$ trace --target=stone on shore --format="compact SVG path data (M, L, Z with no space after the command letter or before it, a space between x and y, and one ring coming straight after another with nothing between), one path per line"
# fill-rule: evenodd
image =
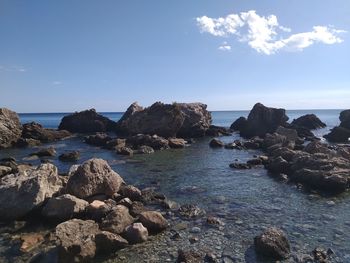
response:
M39 157L52 157L56 155L56 149L55 151L54 147L50 147L46 148L43 148L41 149L37 152L32 153L29 155L33 156L35 155Z
M255 237L254 242L257 253L275 260L280 260L288 258L290 254L290 245L287 237L285 233L281 230L274 227L266 229L261 235Z
M74 151L70 152L64 153L59 156L59 160L65 162L75 162L79 160L80 156L80 152L78 151Z
M124 235L127 240L132 244L141 243L147 241L148 237L148 232L147 228L142 225L142 223L133 223L132 225L128 226L125 230Z
M101 132L97 132L96 134L87 136L85 137L85 141L86 143L91 145L105 147L109 141L113 140L112 139L108 134ZM124 144L123 146L125 146Z
M124 232L125 228L130 225L134 222L134 218L129 214L129 212L128 208L122 205L118 205L113 208L113 209L102 221L101 226L100 226L102 230L108 231L116 234L120 234Z
M128 145L134 149L136 149L142 146L148 146L152 148L152 149L159 150L168 149L169 147L169 141L165 139L162 137L156 135L150 136L152 135L137 134L139 135L132 136L127 138L126 143Z
M107 231L101 231L95 235L95 240L97 251L98 253L103 254L109 254L114 252L127 246L128 245L128 241L124 239L124 238L117 234L112 233Z
M53 164L42 164L37 168L32 170L28 170L24 173L12 174L7 175L1 178L0 189L0 221L6 221L18 219L26 215L30 212L40 207L46 199L50 198L61 190L63 186L62 181L58 174L57 169Z
M160 232L167 228L168 227L168 223L166 219L160 213L156 211L144 211L146 212L142 212L139 217L139 221L151 232L155 233Z
M113 121L97 113L95 109L87 110L73 113L62 118L61 122L59 125L59 130L65 130L76 133L86 133L99 132L114 131L116 123Z
M184 139L178 138L169 138L168 140L170 148L178 149L179 148L184 148L186 144L186 141Z
M125 185L121 186L118 193L119 193L124 197L126 197L133 201L141 201L142 199L142 193L137 187L130 185L123 186Z
M77 197L84 199L94 195L100 194L104 194L108 196L111 196L118 191L120 187L124 182L120 175L115 172L112 169L106 161L102 159L93 158L93 159L88 160L78 167L76 171L71 175L67 183L67 193L71 194Z
M14 146L19 138L21 137L22 129L20 121L18 116L17 113L6 108L0 108L0 149L4 148L8 148Z
M221 148L225 146L225 144L220 140L215 138L213 139L209 142L209 146L213 148Z

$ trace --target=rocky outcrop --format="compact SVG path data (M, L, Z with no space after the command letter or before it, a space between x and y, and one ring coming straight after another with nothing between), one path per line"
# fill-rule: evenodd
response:
M99 159L94 158L87 161L80 165L74 173L69 179L66 186L67 192L78 197L83 199L95 195L100 194L104 194L108 196L111 196L118 191L124 180L114 171L111 168L105 160Z
M66 130L71 132L80 133L103 132L110 131L114 131L116 123L113 121L97 113L95 109L87 110L73 113L62 118L61 122L59 125L59 130Z
M42 164L37 169L29 170L25 173L11 174L5 176L1 178L0 189L0 220L3 221L18 219L26 215L30 212L40 207L46 199L50 198L62 189L62 179L58 176L57 169L53 164Z
M346 110L341 112L339 118L341 122L340 125L332 129L330 133L324 136L328 141L338 143L345 142L349 142L350 134L350 110Z
M117 205L103 220L101 224L101 229L104 230L117 234L119 234L123 233L126 227L130 225L134 222L134 218L129 214L129 212L128 208L122 205Z
M156 150L168 149L169 147L169 141L159 136L155 135L151 136L152 135L146 135L140 134L138 135L132 136L127 138L126 143L128 145L134 149L136 149L142 146L147 146L151 147Z
M71 136L70 132L69 132L65 130L61 130L57 131L57 130L43 128L41 124L34 122L30 122L32 123L27 123L23 125L22 136L22 138L27 139L31 139L46 143L46 142L50 142L62 139Z
M182 103L164 104L160 102L157 102L147 108L142 108L135 103L131 105L121 119L117 122L117 133L130 135L143 134L154 135L156 134L167 138L170 137L199 137L204 136L211 123L211 114L206 109L206 105L199 103Z
M14 112L8 109L4 108L0 108L0 149L4 148L8 148L14 146L19 138L21 137L22 129L18 115Z
M62 221L67 220L80 215L83 213L89 204L87 201L80 199L68 194L66 194L61 196L53 198L50 198L46 205L42 208L42 215L47 218L53 220L58 221Z
M285 233L281 230L274 227L271 227L266 230L260 235L254 238L254 242L257 253L275 260L280 260L288 258L290 254L290 245L287 237Z
M57 241L58 248L59 262L86 262L92 260L95 256L96 251L95 236L99 231L98 224L91 220L90 220L73 219L60 224L56 227L55 234Z
M251 138L255 136L263 137L268 133L274 133L279 126L284 126L288 120L284 109L271 108L267 107L260 103L256 103L250 112L247 119L245 120L241 117L231 125L231 128L237 129L242 137Z
M326 124L321 121L315 114L307 114L293 120L291 124L294 126L297 126L305 128L311 130L322 128L326 127Z

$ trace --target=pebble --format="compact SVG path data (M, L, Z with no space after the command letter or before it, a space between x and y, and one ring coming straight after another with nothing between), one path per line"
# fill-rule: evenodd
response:
M194 227L188 232L193 233L200 233L201 231L202 230L198 227Z

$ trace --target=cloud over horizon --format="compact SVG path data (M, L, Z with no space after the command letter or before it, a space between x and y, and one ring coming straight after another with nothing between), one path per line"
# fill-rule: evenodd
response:
M255 10L250 10L250 11L237 14L230 14L225 17L211 18L207 16L197 17L196 20L201 33L208 33L216 37L224 37L235 36L239 42L248 43L248 45L259 53L262 53L268 55L274 54L279 51L301 51L305 48L317 43L321 43L329 45L344 42L338 35L347 31L336 29L330 26L313 26L312 31L293 34L287 36L283 36L292 31L290 28L279 25L277 17L275 15L263 16L258 15ZM231 47L226 41L224 45L219 46L218 50L231 50Z

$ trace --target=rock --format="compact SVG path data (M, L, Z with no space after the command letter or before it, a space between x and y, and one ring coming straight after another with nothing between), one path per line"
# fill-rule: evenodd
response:
M273 134L266 134L266 135L263 142L263 147L265 150L271 147L271 146L278 145L282 146L283 145L287 142L287 138L285 136L275 133Z
M253 158L255 159L251 159L247 161L247 164L253 166L262 165L263 163L262 159L258 158Z
M126 185L128 186L121 186L118 193L122 195L124 197L126 197L132 200L133 201L141 201L142 199L142 193L139 189L134 186L130 185Z
M251 169L253 167L250 164L246 163L242 163L234 162L236 163L232 163L228 166L231 168L243 170L247 169Z
M148 237L148 230L141 224L143 223L133 223L133 224L127 227L124 234L125 238L132 244L141 243L147 241Z
M168 140L170 148L174 148L175 149L180 148L184 148L186 144L186 141L184 139L178 138L169 138Z
M0 108L0 149L4 148L8 148L14 146L17 141L21 136L21 129L22 129L18 115L14 112L6 108Z
M80 152L78 151L74 151L70 152L64 153L59 156L59 160L66 162L75 162L79 160L80 156Z
M95 236L99 231L98 224L91 220L89 220L73 219L60 224L56 228L55 233L57 240L58 249L59 257L59 262L85 262L93 259L95 255L96 251Z
M244 125L241 124L240 135L243 137L250 138L256 136L264 137L268 133L272 133L276 131L279 126L284 126L288 120L288 118L285 113L285 110L283 109L270 108L266 107L260 103L256 103L250 112L248 116L247 120ZM241 123L243 122L241 118Z
M270 171L273 174L288 174L289 172L290 164L284 159L280 156L277 157L269 159L269 163L266 165L266 169Z
M122 155L129 156L133 156L133 150L131 148L127 147L120 147L122 148L117 148L116 151L117 154Z
M308 129L311 130L322 128L326 127L326 124L321 121L315 114L307 114L293 120L291 124L297 126L303 127Z
M126 139L116 138L109 140L106 142L104 147L106 147L108 149L113 150L117 150L119 148L125 147L126 145Z
M246 129L247 125L247 119L244 117L239 117L238 119L231 124L230 129L236 131L238 131Z
M86 136L84 140L85 142L86 143L91 145L103 147L107 145L107 143L111 141L112 139L108 134L100 132L97 133L93 135ZM122 146L125 146L125 142L124 140L124 145Z
M290 245L287 237L285 233L281 230L274 227L266 229L261 235L255 237L254 240L255 248L257 253L276 260L279 260L288 258L290 254Z
M39 157L52 157L56 155L56 150L52 147L48 147L50 148L43 148L41 149L37 152L32 153L30 154L31 156L35 155Z
M43 204L45 200L51 197L62 189L62 180L58 175L57 168L51 164L41 164L38 168L21 173L15 174L10 174L3 177L0 182L0 220L3 221L14 220L24 216L35 209L39 208Z
M136 201L134 202L133 202L130 208L130 214L134 217L138 217L142 212L146 211L146 209L143 204L143 203Z
M349 142L350 134L350 129L349 129L342 127L337 126L332 129L330 133L324 136L328 141L337 143L346 142L344 143Z
M120 234L124 232L125 228L130 225L134 222L134 218L130 215L127 207L121 205L117 205L102 221L101 226L100 226L102 230L105 230L116 234Z
M58 128L60 130L67 130L71 132L80 133L105 132L108 131L114 131L116 123L113 121L97 113L95 109L87 110L73 113L62 118L61 122Z
M276 131L276 133L285 137L286 137L287 140L290 141L294 142L298 140L298 134L296 130L294 129L290 129L280 126L279 126Z
M122 205L128 207L129 209L132 205L132 201L128 198L124 198L117 202L118 205Z
M88 160L78 167L75 173L68 180L66 188L68 193L83 199L95 195L100 194L104 194L108 196L111 196L118 191L124 180L114 171L111 168L105 160L101 159L94 158Z
M41 145L41 142L38 140L33 139L19 138L16 143L16 146L21 148L22 147L32 147Z
M141 146L148 146L156 150L168 149L169 148L169 144L168 140L165 139L156 135L150 136L152 135L148 135L140 134L138 135L132 136L127 138L127 144L131 146L132 148L136 149Z
M224 127L217 126L213 125L210 125L208 130L206 130L206 136L211 136L215 137L222 136L227 136L231 135L231 134L230 130Z
M208 216L206 221L208 225L216 225L221 226L225 224L219 219L219 218L211 216Z
M178 257L176 262L179 263L202 263L203 261L204 255L203 255L200 253L199 252L190 250L190 251L179 250L178 253Z
M42 142L50 142L60 140L64 138L71 136L70 132L69 132L65 130L61 130L57 131L57 130L43 128L41 124L34 122L30 122L32 123L27 123L23 125L22 136L23 137L21 138L34 140Z
M210 147L215 148L220 148L225 146L225 144L221 141L218 139L215 138L211 140L209 144Z
M178 211L181 216L185 218L197 218L204 215L205 213L206 212L197 206L192 204L183 204L185 205L181 205Z
M86 209L86 213L88 218L93 220L99 222L108 214L112 211L113 207L109 204L106 204L105 202L97 200L95 200L89 204Z
M0 177L2 177L12 172L12 168L7 166L1 166L0 164Z
M21 236L20 239L22 243L20 248L21 252L27 253L39 245L44 241L44 237L42 234L38 233L30 233Z
M63 195L58 197L50 198L46 205L42 208L42 214L43 216L52 220L63 221L71 219L82 214L85 210L89 204L87 201L80 199L68 194Z
M127 110L121 119L117 122L117 133L132 135L140 134L157 135L165 137L176 137L177 135L184 138L189 137L197 137L204 136L205 132L209 127L211 122L211 115L206 109L206 105L199 103L182 103L164 104L160 102L157 102L147 108L142 108L137 103L133 103Z
M140 146L139 146L136 152L136 153L141 154L150 154L154 153L154 149L152 147L144 145Z
M101 231L95 235L95 240L97 251L98 253L105 254L109 254L115 252L120 249L125 247L128 245L128 241L121 237L120 235L116 234L106 231Z
M139 221L151 232L155 233L160 232L167 228L168 224L167 220L158 212L154 211L144 211L146 212L142 212L139 217Z

